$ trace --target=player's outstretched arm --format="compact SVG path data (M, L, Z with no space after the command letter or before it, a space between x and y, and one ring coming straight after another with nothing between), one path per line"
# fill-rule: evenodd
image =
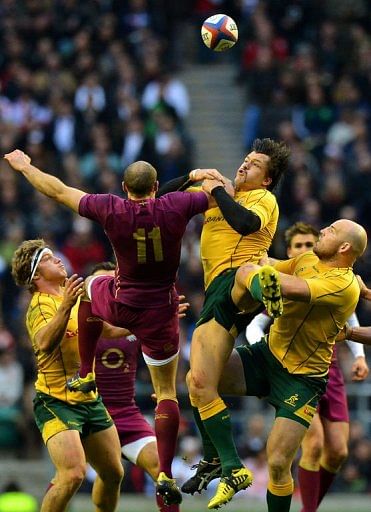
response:
M202 187L204 191L212 195L217 205L220 209L225 219L232 228L238 233L244 236L259 230L261 226L261 221L258 215L238 203L233 199L234 195L234 189L230 180L221 181L221 180L207 178L203 182Z
M29 156L20 150L17 149L3 156L13 169L22 173L32 186L41 193L70 208L76 212L78 212L80 200L86 193L75 188L69 187L66 185L59 179L49 174L45 173L31 164L31 160Z
M346 323L336 338L336 343L346 341L351 351L354 356L354 360L352 364L351 373L353 381L362 381L366 379L369 373L369 369L364 352L363 344L371 344L371 327L360 327L355 314L350 317L351 322L356 318L356 324Z
M345 339L355 341L359 343L366 345L371 345L371 326L366 326L350 327L348 323L345 328L345 332L344 335Z
M295 300L303 302L309 302L311 299L311 295L310 290L308 284L306 280L295 276L279 272L280 280L282 295L286 298L291 300Z
M180 191L184 191L191 187L196 183L205 179L215 179L225 183L227 180L218 170L214 169L194 169L187 174L183 176L175 178L162 185L161 186L157 194L157 197L164 195L171 192Z
M360 297L365 299L366 300L371 300L371 289L366 286L361 277L362 276L356 275L356 277L360 287Z

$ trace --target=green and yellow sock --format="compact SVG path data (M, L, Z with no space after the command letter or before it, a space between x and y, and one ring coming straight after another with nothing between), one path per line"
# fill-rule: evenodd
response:
M222 472L223 476L230 476L233 469L244 467L238 455L232 434L232 427L229 412L223 400L219 397L205 406L199 408L200 417L207 432L213 444L216 448L219 455L222 467Z
M291 504L292 496L294 489L294 483L292 479L290 482L282 485L278 484L274 484L269 480L266 498L268 507L268 512L289 512Z
M253 299L257 301L262 302L263 300L261 288L259 278L258 271L252 273L246 278L245 283L246 288L248 289Z
M199 431L201 437L203 448L203 459L209 462L213 462L214 460L220 458L217 450L209 436L200 417L199 411L196 407L192 407L195 422Z

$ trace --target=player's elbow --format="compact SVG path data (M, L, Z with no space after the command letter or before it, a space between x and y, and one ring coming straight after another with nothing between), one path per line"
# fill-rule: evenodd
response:
M241 219L239 223L238 222L235 228L236 231L243 236L246 236L253 233L258 231L261 227L261 223L260 218L256 215L252 214L247 221L245 219Z
M71 209L77 213L79 213L79 206L80 200L84 193L77 190L69 187L63 186L61 189L57 190L53 198L59 203Z
M37 345L40 351L47 353L52 352L53 349L55 345L49 337L43 336L37 339Z

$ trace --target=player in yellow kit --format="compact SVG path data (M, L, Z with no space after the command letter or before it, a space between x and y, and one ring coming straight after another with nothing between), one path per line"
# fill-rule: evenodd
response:
M68 378L74 375L80 365L78 349L77 328L77 315L79 298L82 292L82 279L75 275L67 279L66 271L62 263L45 244L42 239L24 241L14 253L12 264L12 274L17 284L28 288L32 294L26 317L26 324L37 363L38 371L34 404L35 419L57 473L42 502L41 512L64 512L73 496L80 486L85 476L87 461L97 472L98 476L93 489L93 500L96 512L114 512L117 506L123 473L120 444L117 431L110 416L96 392L70 392L66 386Z
M220 393L264 397L276 408L276 418L268 439L267 450L269 473L267 500L269 512L289 512L293 490L291 466L297 451L316 410L318 400L325 390L335 339L349 317L354 311L360 295L360 286L352 270L353 262L364 252L367 242L366 232L361 226L348 220L339 220L322 230L313 250L290 260L276 262L271 266L244 265L237 272L235 284L228 299L219 301L215 308L215 319L209 331L212 338L219 344L233 339L230 328L234 320L229 312L231 303L242 311L250 310L255 307L255 301L263 302L268 311L273 311L277 316L265 341L249 346L242 346L233 351L231 358L225 368L220 387ZM227 491L222 479L216 494L217 497Z
M301 445L301 454L299 462L297 475L303 507L301 512L315 512L322 501L348 454L349 422L349 416L344 379L338 363L336 343L333 352L332 360L329 371L326 391L320 398L317 409L317 413L312 420ZM296 222L285 231L285 239L287 246L287 254L290 259L312 250L319 234L318 230L308 224L301 222ZM365 357L363 345L358 343L347 340L347 344L354 357L352 368L352 379L358 381L364 380L367 376L369 371ZM262 340L273 320L264 312L256 316L246 329L246 337L250 345ZM355 312L347 321L353 326L359 325Z
M217 205L206 211L201 238L201 252L206 292L204 305L192 338L190 364L191 369L187 381L195 419L203 440L204 457L198 466L196 475L182 485L182 491L192 494L205 488L211 479L222 475L227 485L240 490L250 485L252 481L251 473L243 465L237 453L231 431L230 417L226 405L217 392L220 376L234 344L226 339L218 346L208 331L214 316L215 303L222 297L228 297L238 267L247 262L257 263L270 247L277 226L279 211L276 199L272 192L288 165L289 150L284 144L268 139L257 139L236 173L234 187L214 169L203 169L191 171L190 175L179 179L178 185L186 186L189 182L203 180L203 189L214 197ZM239 315L237 309L232 307L234 318L233 334L243 330L256 310L249 315Z

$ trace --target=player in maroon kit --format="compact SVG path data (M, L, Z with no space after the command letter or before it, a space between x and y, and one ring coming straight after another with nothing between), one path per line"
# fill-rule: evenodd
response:
M129 330L113 327L112 336L121 335L117 338L100 339L97 346L95 361L95 376L98 390L118 430L123 456L134 464L146 471L155 482L159 473L159 464L157 446L155 433L152 427L145 419L135 401L135 384L138 358L141 351L140 343L135 336L130 334ZM94 267L91 275L114 275L115 264L108 262L103 262ZM179 504L168 505L164 504L162 496L156 495L157 504L161 512L179 512ZM187 303L181 303L179 307L179 317L184 316L184 312L187 308Z
M209 196L204 192L176 192L155 198L158 187L157 172L149 163L141 161L131 164L124 172L123 188L128 195L128 200L111 194L89 194L66 185L59 179L43 172L31 165L30 157L18 149L4 156L14 169L22 173L35 189L85 217L98 222L104 229L112 245L117 261L116 277L106 276L88 277L85 282L86 294L81 301L79 309L79 348L81 363L80 374L69 381L69 389L88 391L95 387L94 375L92 371L96 345L102 331L102 320L119 327L125 327L141 340L144 357L150 373L157 400L155 419L155 429L160 462L160 472L157 482L157 492L162 495L166 504L181 503L182 496L172 476L171 465L175 453L179 421L179 409L176 396L176 375L179 349L178 298L175 288L175 281L180 259L181 240L188 222L194 215L206 211L209 206ZM200 178L216 178L223 181L222 175L214 170L206 170Z

